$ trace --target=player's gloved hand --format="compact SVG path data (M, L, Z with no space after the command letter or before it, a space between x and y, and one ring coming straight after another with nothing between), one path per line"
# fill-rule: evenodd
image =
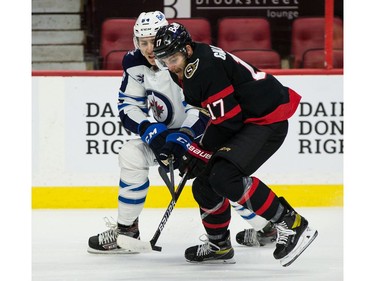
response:
M192 141L190 137L186 134L182 132L174 132L176 133L171 133L167 136L166 140L166 144L162 147L159 154L159 158L164 165L168 167L168 158L172 156L173 162L173 168L178 168L179 165L182 157L185 153L190 145Z
M179 167L180 174L182 175L187 169L188 173L188 179L191 179L196 177L202 174L207 166L208 163L211 158L213 152L202 149L197 143L191 143L187 151L182 157L181 163Z
M154 153L158 161L158 156L160 152L160 149L165 145L166 139L166 138L169 133L168 129L166 125L162 123L152 123L148 121L143 121L138 127L138 131L140 136L143 141L143 142L147 143Z

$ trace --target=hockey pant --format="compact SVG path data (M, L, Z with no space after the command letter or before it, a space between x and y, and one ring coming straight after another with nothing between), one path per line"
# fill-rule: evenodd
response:
M219 236L225 232L229 225L231 217L231 213L230 202L233 202L233 206L240 214L244 219L251 223L252 214L262 217L259 224L255 224L254 228L258 230L268 221L275 221L281 216L284 209L275 193L264 183L256 177L250 176L280 148L287 134L288 128L288 122L285 121L266 126L252 125L247 125L227 143L225 145L225 149L219 150L214 155L207 172L195 179L193 183L193 194L200 207L202 221L207 233L211 237Z
M120 172L120 176L118 198L118 223L125 225L131 225L140 214L144 206L148 190L150 185L148 176L149 174L149 167L154 166L158 164L154 155L154 154L147 144L146 144L140 139L133 139L125 142L118 155L119 159Z

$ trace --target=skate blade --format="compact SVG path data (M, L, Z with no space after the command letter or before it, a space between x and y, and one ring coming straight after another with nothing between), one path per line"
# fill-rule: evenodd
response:
M315 230L308 227L307 227L300 237L298 242L295 248L287 255L280 260L281 265L285 267L286 267L292 264L303 252L314 240L317 236L319 232Z
M227 259L223 260L217 259L202 261L195 261L185 260L189 263L194 264L205 264L203 265L212 264L234 264L236 263L235 259L231 258L232 259Z
M87 250L88 253L93 254L100 254L111 255L128 254L139 254L139 252L132 251L127 249L117 248L119 249L107 250L99 250L93 249L89 247Z

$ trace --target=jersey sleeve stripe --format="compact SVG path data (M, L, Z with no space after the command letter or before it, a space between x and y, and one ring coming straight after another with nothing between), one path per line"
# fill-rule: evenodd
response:
M290 102L279 105L275 110L268 114L264 116L257 118L249 118L245 119L244 123L252 123L256 124L263 125L269 124L286 120L292 116L297 109L298 106L301 99L301 96L291 89L289 89L289 101Z
M130 98L136 101L143 102L145 102L147 98L145 97L139 97L131 96L121 92L120 91L118 96L120 100L121 99Z
M201 103L203 108L207 107L207 105L218 100L222 99L231 94L234 92L234 89L232 85L230 85L219 92L210 96L206 100Z
M120 103L122 104L118 104L118 111L120 111L124 109L125 107L130 106L135 106L134 104L126 103ZM139 108L141 108L141 110L147 112L148 110L147 106L140 106L138 105Z
M213 125L214 124L216 125L221 123L227 120L232 118L241 112L241 108L240 105L237 105L223 116L221 117L216 118L215 120L211 119Z

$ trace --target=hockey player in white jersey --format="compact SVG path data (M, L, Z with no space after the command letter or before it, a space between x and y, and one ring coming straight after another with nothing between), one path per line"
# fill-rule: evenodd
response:
M128 251L117 246L116 240L119 232L135 238L139 238L138 218L143 208L150 183L148 178L149 167L162 164L157 158L167 136L172 139L177 136L193 139L200 136L204 131L208 117L201 111L186 104L177 77L166 70L161 70L156 66L153 51L154 37L158 29L168 23L163 13L157 11L140 14L134 26L134 42L136 49L127 53L124 57L122 63L124 69L122 82L118 95L118 108L121 121L124 128L140 136L140 139L133 139L125 142L119 154L120 177L118 199L118 214L117 223L105 221L109 229L95 236L90 237L88 243L88 253L127 253ZM153 119L149 117L149 109L151 109ZM180 155L184 153L185 149L181 147Z

